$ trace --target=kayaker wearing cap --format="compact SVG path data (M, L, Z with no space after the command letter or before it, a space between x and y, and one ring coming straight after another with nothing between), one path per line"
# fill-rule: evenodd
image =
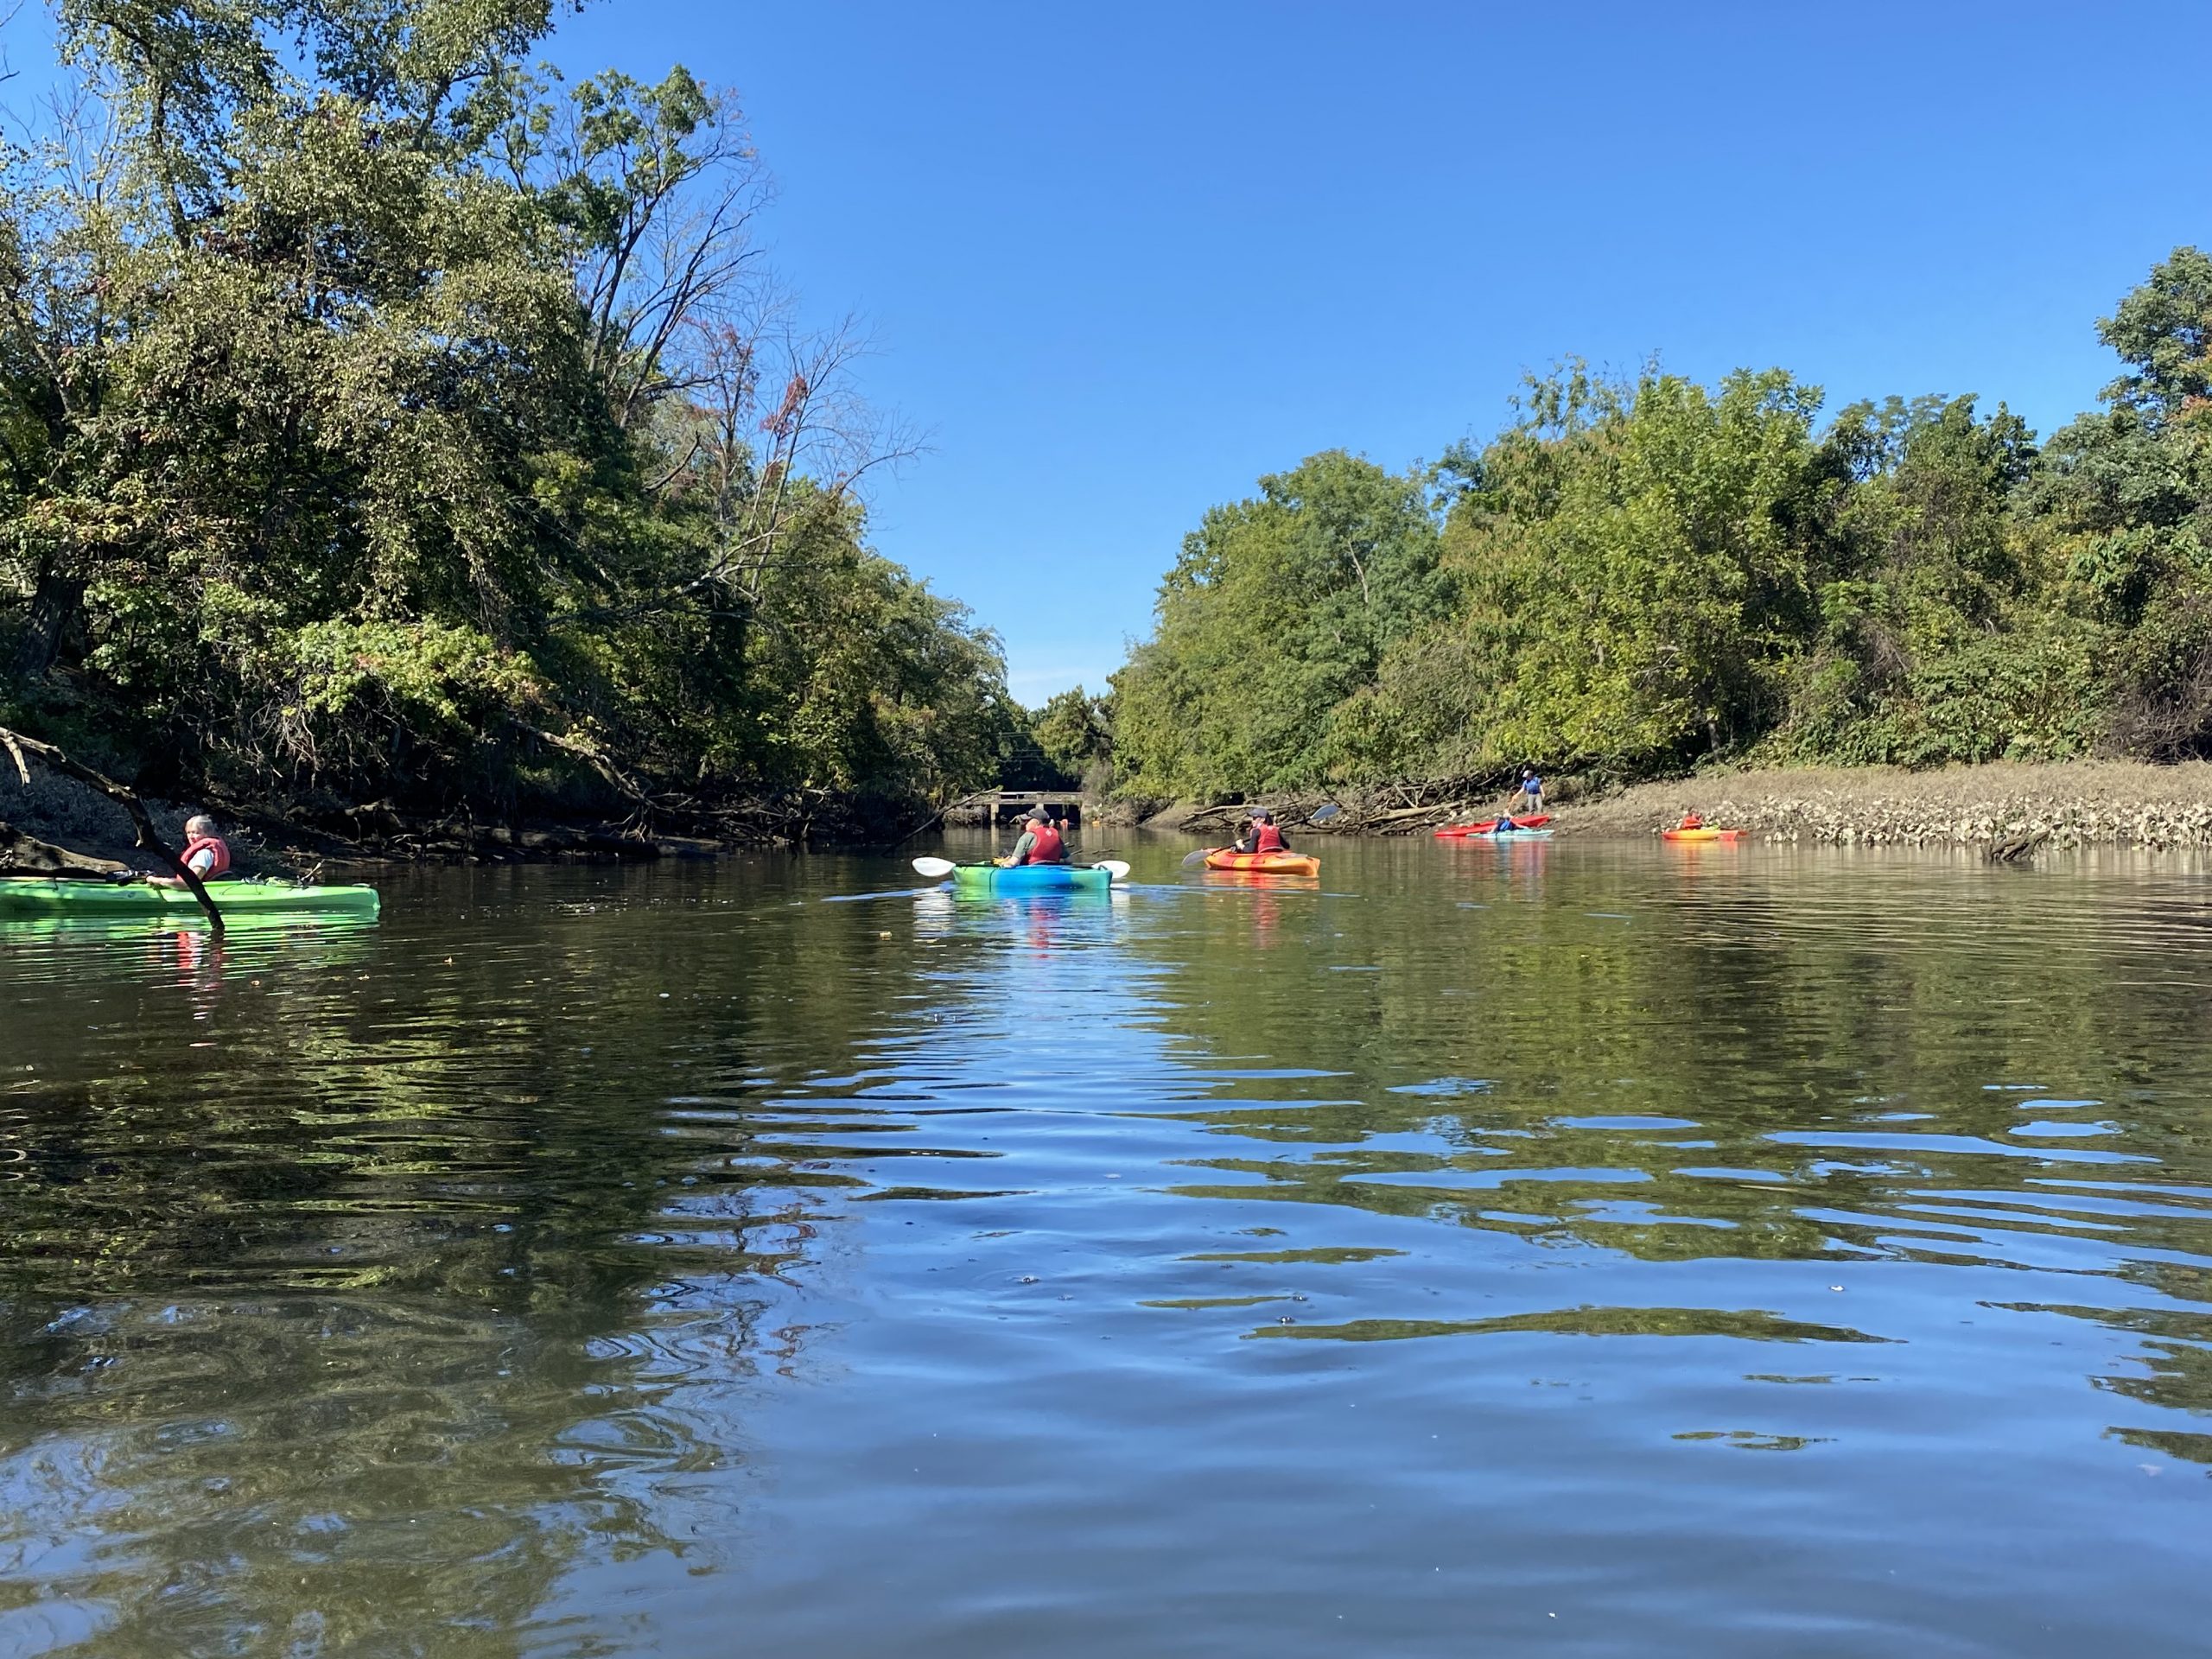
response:
M1264 808L1255 808L1251 814L1248 834L1240 834L1235 844L1235 850L1241 854L1260 854L1286 852L1289 849L1269 810Z
M188 818L184 829L188 840L180 859L204 884L230 874L231 855L226 842L220 838L215 821L203 814ZM183 890L185 884L178 876L153 874L144 878L149 885Z
M1034 805L1027 813L1025 829L1008 857L995 861L1005 868L1031 864L1065 864L1069 857L1060 830L1051 820L1043 805Z

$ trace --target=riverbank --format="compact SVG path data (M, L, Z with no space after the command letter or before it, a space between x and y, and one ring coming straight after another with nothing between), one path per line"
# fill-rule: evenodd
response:
M1687 806L1711 823L1743 828L1764 839L1847 845L1992 846L2027 842L2059 848L2099 845L2212 848L2212 765L2193 763L2161 766L2126 761L2088 761L2031 765L1998 763L1921 772L1890 768L1798 770L1719 774L1640 785L1562 809L1555 826L1560 836L1649 836L1675 822Z
M355 814L351 833L256 813L148 798L144 803L156 826L174 847L182 845L184 819L195 810L212 810L221 823L242 874L296 876L322 863L463 862L573 860L613 861L715 856L725 843L709 838L639 835L613 824L503 824L461 819L412 820L373 807ZM0 869L36 874L61 867L82 871L149 866L149 855L137 849L135 828L122 807L86 785L36 768L27 787L9 772L0 781ZM57 849L72 856L59 864L49 855Z
M1649 837L1676 821L1686 808L1766 840L1847 845L2212 848L2212 763L2157 766L2126 760L2025 765L2003 763L1926 772L1831 768L1715 773L1597 792L1567 779L1549 802L1560 837ZM615 824L505 825L460 819L408 823L367 810L353 834L218 808L245 870L295 874L319 862L621 861L712 857L752 841L641 835ZM25 791L10 776L0 790L0 867L9 864L10 830L80 855L86 864L143 862L128 817L115 804L75 783L41 772ZM1285 826L1301 835L1408 836L1496 813L1501 796L1449 799L1444 787L1408 785L1367 793L1267 798ZM1087 823L1215 835L1233 829L1246 806L1187 801L1147 812L1124 802L1085 813ZM157 823L178 844L190 804L149 802ZM861 845L893 838L863 833L822 838ZM1313 816L1326 804L1340 809L1322 823Z
M1988 765L1919 772L1892 768L1815 768L1712 773L1597 793L1567 780L1553 796L1554 829L1560 836L1651 836L1693 809L1712 823L1739 827L1768 840L1831 844L1994 847L2001 845L2212 847L2212 766L2199 761L2164 766L2118 760ZM1497 812L1503 791L1483 798L1424 799L1418 786L1332 798L1342 810L1323 824L1312 815L1332 798L1319 796L1268 799L1284 823L1307 834L1415 835ZM1145 817L1147 828L1204 832L1233 825L1245 808L1185 801Z

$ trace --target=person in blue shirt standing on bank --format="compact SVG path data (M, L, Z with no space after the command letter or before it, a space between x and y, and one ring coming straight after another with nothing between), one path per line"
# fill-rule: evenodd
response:
M1544 805L1542 780L1533 767L1524 767L1518 794L1518 811L1524 816L1542 813Z

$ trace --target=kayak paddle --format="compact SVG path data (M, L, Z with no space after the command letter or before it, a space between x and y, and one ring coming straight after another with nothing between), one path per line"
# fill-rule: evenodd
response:
M1310 822L1317 824L1325 823L1340 814L1343 810L1340 805L1333 803L1327 803L1317 808L1310 816Z
M1112 859L1105 859L1095 861L1091 868L1103 869L1108 872L1110 880L1116 882L1127 882L1132 868L1127 861Z
M1206 858L1217 852L1227 849L1213 848L1205 848L1194 850L1181 861L1181 867L1185 869L1197 868Z

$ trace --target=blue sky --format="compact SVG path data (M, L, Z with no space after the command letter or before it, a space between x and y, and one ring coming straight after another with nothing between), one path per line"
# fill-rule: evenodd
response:
M2212 160L2196 66L2212 47L2212 6L1537 6L1208 0L1140 5L812 3L778 8L613 0L563 26L562 60L657 73L675 59L741 90L781 195L766 228L779 266L817 312L861 311L886 351L867 371L873 394L931 429L935 451L875 496L876 542L1002 632L1015 693L1029 703L1078 678L1096 688L1148 624L1154 583L1208 504L1250 493L1255 477L1335 445L1397 467L1495 429L1522 372L1571 353L1629 368L1649 353L1697 377L1777 363L1828 388L1832 407L1863 394L1979 391L2047 429L2089 404L2113 371L2093 321L2177 242L2212 240Z
M1498 6L1363 0L1069 5L827 0L772 6L679 0L600 0L563 24L553 54L575 73L611 65L655 79L676 60L741 92L779 194L763 229L779 270L819 319L858 312L883 350L865 369L869 395L930 429L933 451L874 493L874 539L1004 636L1014 692L1031 704L1079 678L1096 689L1148 623L1154 585L1207 505L1251 493L1256 476L1338 445L1396 467L1497 428L1522 373L1571 353L1627 369L1650 353L1695 377L1778 364L1828 389L1831 408L1858 396L1971 391L2008 401L2044 431L2088 404L2113 370L2093 321L2177 243L2212 241L2212 165L2200 71L2212 44L2212 5Z

